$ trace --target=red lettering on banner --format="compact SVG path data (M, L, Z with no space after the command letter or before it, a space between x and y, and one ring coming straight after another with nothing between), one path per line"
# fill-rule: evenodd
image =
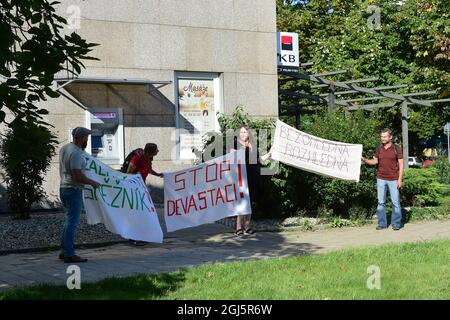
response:
M222 203L224 203L224 199L222 195L221 189L219 189L221 188L217 189L216 200L216 205L218 204L219 200L219 198L222 199Z
M211 189L206 191L210 193L211 202L211 206L214 206L214 201L213 203L214 199L212 194L215 189Z
M183 212L186 214L188 210L187 211L188 205L188 198L186 197L185 201L184 201L180 199L180 201L182 205Z
M180 215L182 214L178 212L178 210L180 207L178 204L178 202L181 202L182 206L183 204L181 199L177 199L175 202L176 207L176 211L175 215Z
M167 212L167 216L172 216L175 212L175 202L171 200L168 200L166 203ZM171 212L170 208L170 204L174 205L173 206L173 210Z
M192 194L190 199L188 208L187 213L184 214L190 213L189 212L192 206L193 207L195 208L195 211L197 211L197 207L195 202L194 195L193 196Z
M189 172L194 172L194 176L193 178L194 184L193 184L195 187L197 180L197 173L196 173L197 171L202 169L202 167L198 167L198 168L190 170Z
M175 183L177 183L182 182L183 186L183 187L175 189L175 191L177 191L185 189L185 180L184 178L180 180L178 180L178 177L185 174L187 172L180 172L182 173L175 174L174 179L175 177Z
M227 184L229 185L225 185L225 192L226 202L233 202L237 200L236 187L236 185L234 184ZM228 187L234 187L234 199L231 199L230 201L229 196ZM233 191L232 189L231 191Z
M241 169L242 171L241 167L242 165L239 160L238 163L238 177L239 185L240 191L241 189L242 190L243 184L242 174ZM241 191L240 193L240 197L243 198L244 198L244 193Z
M213 163L206 166L206 182L209 183L207 182L212 182L217 180L217 172L218 174L217 165L218 167L217 163ZM215 171L215 175L214 179L210 180L208 178L209 172L209 168L211 167L214 166Z
M202 191L185 197L174 200L167 200L167 215L169 216L180 215L178 216L184 215L191 214L191 210L194 213L208 208L209 207L214 207L226 203L238 201L237 188L237 184L228 184L220 188L216 188L210 189L206 191ZM210 205L209 203L208 196L210 199Z
M222 161L220 165L220 178L222 181L223 177L223 173L228 172L230 172L231 171L230 160L224 160L226 161ZM224 165L228 164L227 165L227 166Z
M205 210L203 209L207 208L206 198L203 196L201 195L203 194L207 194L205 193L207 192L203 191L198 193L198 197L201 202L202 200L204 204L203 208L202 206L199 206L200 211L201 210Z

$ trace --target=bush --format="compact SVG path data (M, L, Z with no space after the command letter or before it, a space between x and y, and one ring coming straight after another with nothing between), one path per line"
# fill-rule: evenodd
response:
M367 220L371 220L374 214L375 214L375 210L369 210L366 208L356 206L352 206L349 210L348 212L349 218L352 222L353 221L358 224L365 224Z
M357 183L324 177L279 163L278 173L273 176L262 176L259 196L253 207L256 217L286 217L294 215L300 210L315 212L324 219L328 220L333 216L348 216L348 210L355 206L362 208L367 212L373 209L376 204L375 167L361 166L361 181ZM326 139L351 143L357 143L364 144L364 155L371 158L379 141L377 131L376 122L363 111L358 111L347 115L339 109L333 112L312 117L303 131ZM219 142L226 146L225 134L227 129L238 129L242 123L248 124L251 128L257 130L274 128L274 120L254 120L245 113L243 107L239 105L231 116L220 115L218 119L221 126L221 134L205 135L203 149L198 151L199 159L205 155L205 151ZM284 120L289 123L291 119ZM269 142L271 133L269 130ZM261 147L259 140L257 144ZM319 213L317 208L321 208Z
M218 120L220 127L220 133L214 132L207 132L202 138L203 145L201 149L193 149L193 151L197 157L196 162L198 163L209 159L205 158L209 156L215 157L215 149L220 150L224 155L230 151L226 149L227 143L231 143L227 139L231 138L226 134L239 128L244 124L248 125L252 132L259 148L263 150L269 146L264 145L264 141L259 141L259 134L261 129L267 130L268 135L266 140L271 141L271 133L276 121L272 119L266 119L256 120L251 118L245 111L243 106L237 106L233 114L229 116L218 113Z
M362 223L376 213L377 196L376 183L376 167L362 165L359 183L330 178L311 173L279 163L278 173L273 176L261 176L261 186L259 194L253 205L253 211L256 218L284 218L294 216L299 212L308 212L326 222L331 222L336 226L341 226L344 220L335 217L348 218ZM302 130L313 135L326 139L356 144L364 144L363 157L372 158L379 143L379 133L378 123L371 114L361 110L353 113L347 114L339 110L329 113L311 117ZM442 194L442 186L437 179L437 175L444 177L448 169L446 165L440 162L435 164L435 168L425 169L412 169L406 170L402 194L402 206L416 205L425 206L438 204ZM240 105L231 116L219 115L219 121L221 128L221 134L208 135L204 137L204 147L198 154L203 157L206 149L218 142L226 146L225 135L227 129L238 129L243 122L256 130L273 128L275 123L271 120L252 120ZM293 119L282 119L288 123Z
M430 168L424 169L416 169L412 168L405 170L403 185L401 191L401 202L402 206L415 206L419 207L439 205L443 195L444 189L442 184L438 180L438 173L436 168Z
M443 157L438 159L432 163L431 162L430 168L434 168L436 171L437 177L439 182L450 185L450 164L447 157Z
M408 222L409 221L426 220L441 220L448 219L450 216L450 207L448 206L441 206L437 207L430 207L424 208L414 207L410 209Z
M355 207L363 208L367 212L373 209L376 203L375 167L361 166L360 182L358 183L325 177L280 164L280 173L272 178L276 190L275 193L283 211L287 214L300 208L317 211L317 209L323 207L332 211L335 216L348 217L350 208ZM303 130L308 133L323 138L331 140L364 145L363 155L371 158L379 141L377 122L362 110L347 115L338 109L334 112L312 117ZM320 209L319 216L324 209Z
M29 218L32 204L41 200L46 196L42 186L44 179L43 175L47 172L52 157L55 153L55 137L45 126L20 121L16 121L10 125L12 127L5 135L0 147L0 163L5 171L5 180L7 185L8 203L10 209L20 218L25 219Z

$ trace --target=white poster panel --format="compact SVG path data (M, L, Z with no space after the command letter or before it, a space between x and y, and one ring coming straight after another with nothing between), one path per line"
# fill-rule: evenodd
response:
M192 151L193 148L201 149L202 145L202 138L205 133L216 130L216 115L214 79L188 79L180 78L178 81L178 95L179 117L179 126L181 130L180 135L180 159L195 159L195 155Z

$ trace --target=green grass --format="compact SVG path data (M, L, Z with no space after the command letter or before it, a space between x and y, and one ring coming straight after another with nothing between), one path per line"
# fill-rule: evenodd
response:
M42 285L0 293L0 299L450 299L450 240L435 241L344 250L325 254L273 259L269 260L206 265L173 273L150 276L138 276L108 279L95 283L82 283L82 290L69 290L64 286ZM368 290L366 283L369 276L366 269L371 265L379 266L381 273L381 289Z

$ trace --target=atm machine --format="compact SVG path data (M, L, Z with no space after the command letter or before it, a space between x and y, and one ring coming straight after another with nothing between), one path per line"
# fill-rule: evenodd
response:
M104 108L92 108L87 110L88 127L93 131L90 137L90 144L88 141L88 151L96 158L104 163L114 167L119 166L123 163L124 159L123 132L123 118L122 109Z

